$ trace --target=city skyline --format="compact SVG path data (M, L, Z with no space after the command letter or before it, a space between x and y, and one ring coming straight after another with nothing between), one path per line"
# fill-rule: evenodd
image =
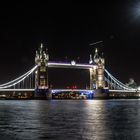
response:
M133 11L137 4L136 1L130 2L123 2L113 2L109 4L100 3L100 2L94 4L92 8L90 9L91 15L87 14L89 16L84 15L72 14L67 11L66 15L57 13L56 15L47 13L48 11L45 12L45 6L41 7L42 5L38 9L32 8L26 8L23 6L15 6L14 10L3 7L3 10L7 12L2 13L0 31L0 42L1 50L0 55L1 63L0 84L14 78L22 74L26 71L30 69L34 64L35 51L36 51L42 42L48 50L50 57L50 61L58 61L75 60L84 63L89 62L89 55L94 53L95 47L98 47L100 51L104 53L105 61L106 61L105 65L108 70L117 78L125 83L128 82L129 78L134 78L139 85L140 79L139 77L140 73L139 61L140 41L139 37L140 35L140 22L138 18L133 15ZM78 13L78 8L76 11L76 6L79 6L82 10L82 8L86 8L90 5L79 5L74 5L74 12ZM92 46L89 44L96 42L102 40L103 42L101 46L97 45ZM50 4L46 4L47 8ZM15 12L19 10L19 13Z

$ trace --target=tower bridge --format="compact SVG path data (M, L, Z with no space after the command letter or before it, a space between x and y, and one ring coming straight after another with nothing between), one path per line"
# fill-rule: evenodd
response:
M100 56L98 51L96 48L94 55L90 55L89 63L85 64L76 63L74 60L68 63L53 62L49 61L49 56L48 51L44 49L43 45L42 44L36 52L35 61L35 66L30 70L24 74L17 78L6 83L0 85L0 92L10 92L8 91L15 92L26 92L31 91L29 92L34 92L34 97L37 98L51 98L52 94L52 93L63 92L71 92L69 91L76 92L81 92L81 93L85 92L94 93L94 97L105 97L109 95L110 92L112 96L113 95L115 95L111 93L120 93L118 94L125 93L138 93L138 97L140 92L136 87L136 89L124 84L113 76L112 74L108 72L105 68L105 61L104 57ZM58 68L85 69L89 69L90 85L89 89L51 89L51 87L49 87L48 78L48 69L51 68Z

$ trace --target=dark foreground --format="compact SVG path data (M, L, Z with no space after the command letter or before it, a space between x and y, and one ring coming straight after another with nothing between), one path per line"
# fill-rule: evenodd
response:
M116 99L114 100L53 100L49 101L45 100L0 100L0 140L44 140L48 139L53 140L140 140L140 100L136 99Z

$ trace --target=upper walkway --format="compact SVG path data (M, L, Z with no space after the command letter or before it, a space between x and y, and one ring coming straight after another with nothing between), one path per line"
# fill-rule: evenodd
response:
M48 67L61 68L70 68L83 69L88 69L93 68L94 65L92 64L93 65L88 64L84 64L76 63L75 61L71 61L71 63L62 63L58 62L60 63L56 62L48 62Z

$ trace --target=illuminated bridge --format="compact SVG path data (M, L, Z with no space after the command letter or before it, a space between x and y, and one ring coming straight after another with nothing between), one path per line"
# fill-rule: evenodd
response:
M48 94L49 98L53 93L64 92L71 92L69 91L78 92L76 91L83 93L85 92L92 93L96 91L106 91L112 93L139 93L140 91L136 88L129 87L129 86L124 84L113 76L109 71L105 69L105 62L104 58L100 56L97 49L95 51L94 56L90 55L89 63L87 64L81 64L77 63L74 61L72 61L68 63L50 62L49 59L49 55L47 51L44 51L44 50L42 43L38 51L36 51L35 62L35 66L31 69L19 77L6 83L2 84L0 84L0 91L6 92L10 91L14 92L16 91L35 92L35 96L38 97L43 97L47 95ZM52 89L47 85L49 85L48 80L48 69L52 67L55 68L62 68L83 69L89 69L90 82L90 86L89 89Z

